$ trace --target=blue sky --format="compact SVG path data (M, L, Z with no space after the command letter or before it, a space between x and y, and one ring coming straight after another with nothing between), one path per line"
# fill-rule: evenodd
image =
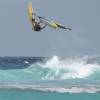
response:
M62 30L55 30L48 27L43 30L40 32L36 32L32 30L32 27L28 19L27 10L28 0L1 0L0 3L0 56L51 56L55 55L60 56L67 56L88 55L99 55L100 53L100 25L100 0L32 0L33 6L35 10L39 15L44 16L50 19L51 20L55 20L64 24L71 27L73 30L70 32Z

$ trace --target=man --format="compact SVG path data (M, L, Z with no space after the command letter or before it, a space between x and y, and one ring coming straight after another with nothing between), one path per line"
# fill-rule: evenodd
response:
M47 25L42 22L43 21L38 22L34 19L32 17L32 24L33 28L31 28L35 30L33 31L40 31L46 27ZM44 24L42 27L41 23Z

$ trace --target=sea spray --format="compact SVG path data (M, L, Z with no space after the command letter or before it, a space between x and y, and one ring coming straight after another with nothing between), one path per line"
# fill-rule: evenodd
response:
M68 59L69 58L62 59L58 58L60 57L54 56L53 57L46 62L47 63L41 64L39 62L38 66L44 68L42 69L47 70L46 73L47 74L43 77L41 78L44 79L52 79L52 80L56 79L60 79L60 80L65 79L69 79L84 78L82 79L86 78L90 78L94 74L97 72L100 72L100 65L97 63L87 63L87 61L88 59L84 57L85 58L80 58L70 59L72 58Z

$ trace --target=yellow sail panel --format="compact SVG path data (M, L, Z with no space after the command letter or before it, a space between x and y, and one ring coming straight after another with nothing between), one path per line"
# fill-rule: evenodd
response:
M58 29L58 27L56 23L52 22L49 24L48 23L49 26L55 29Z
M33 10L32 3L33 2L29 1L28 6L28 15L31 22L33 20L31 19L35 16L32 14L34 14Z

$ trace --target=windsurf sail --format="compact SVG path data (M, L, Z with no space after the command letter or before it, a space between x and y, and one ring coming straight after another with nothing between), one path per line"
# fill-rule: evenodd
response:
M58 27L55 23L50 21L43 17L39 16L38 16L40 20L41 21L45 24L55 29L58 29Z
M59 29L59 28L68 30L72 30L72 29L61 24L57 22L52 21L48 21L46 18L39 16L38 16L41 21L51 27L55 29Z
M61 28L62 29L71 30L71 28L69 28L57 22L51 21L50 21L47 19L43 17L39 16L37 16L37 15L34 10L32 4L31 0L29 0L28 5L28 13L29 19L33 27L34 27L33 24L34 24L32 20L32 19L36 19L34 20L38 23L42 23L52 28L57 29ZM39 22L36 20L38 17L39 20Z

